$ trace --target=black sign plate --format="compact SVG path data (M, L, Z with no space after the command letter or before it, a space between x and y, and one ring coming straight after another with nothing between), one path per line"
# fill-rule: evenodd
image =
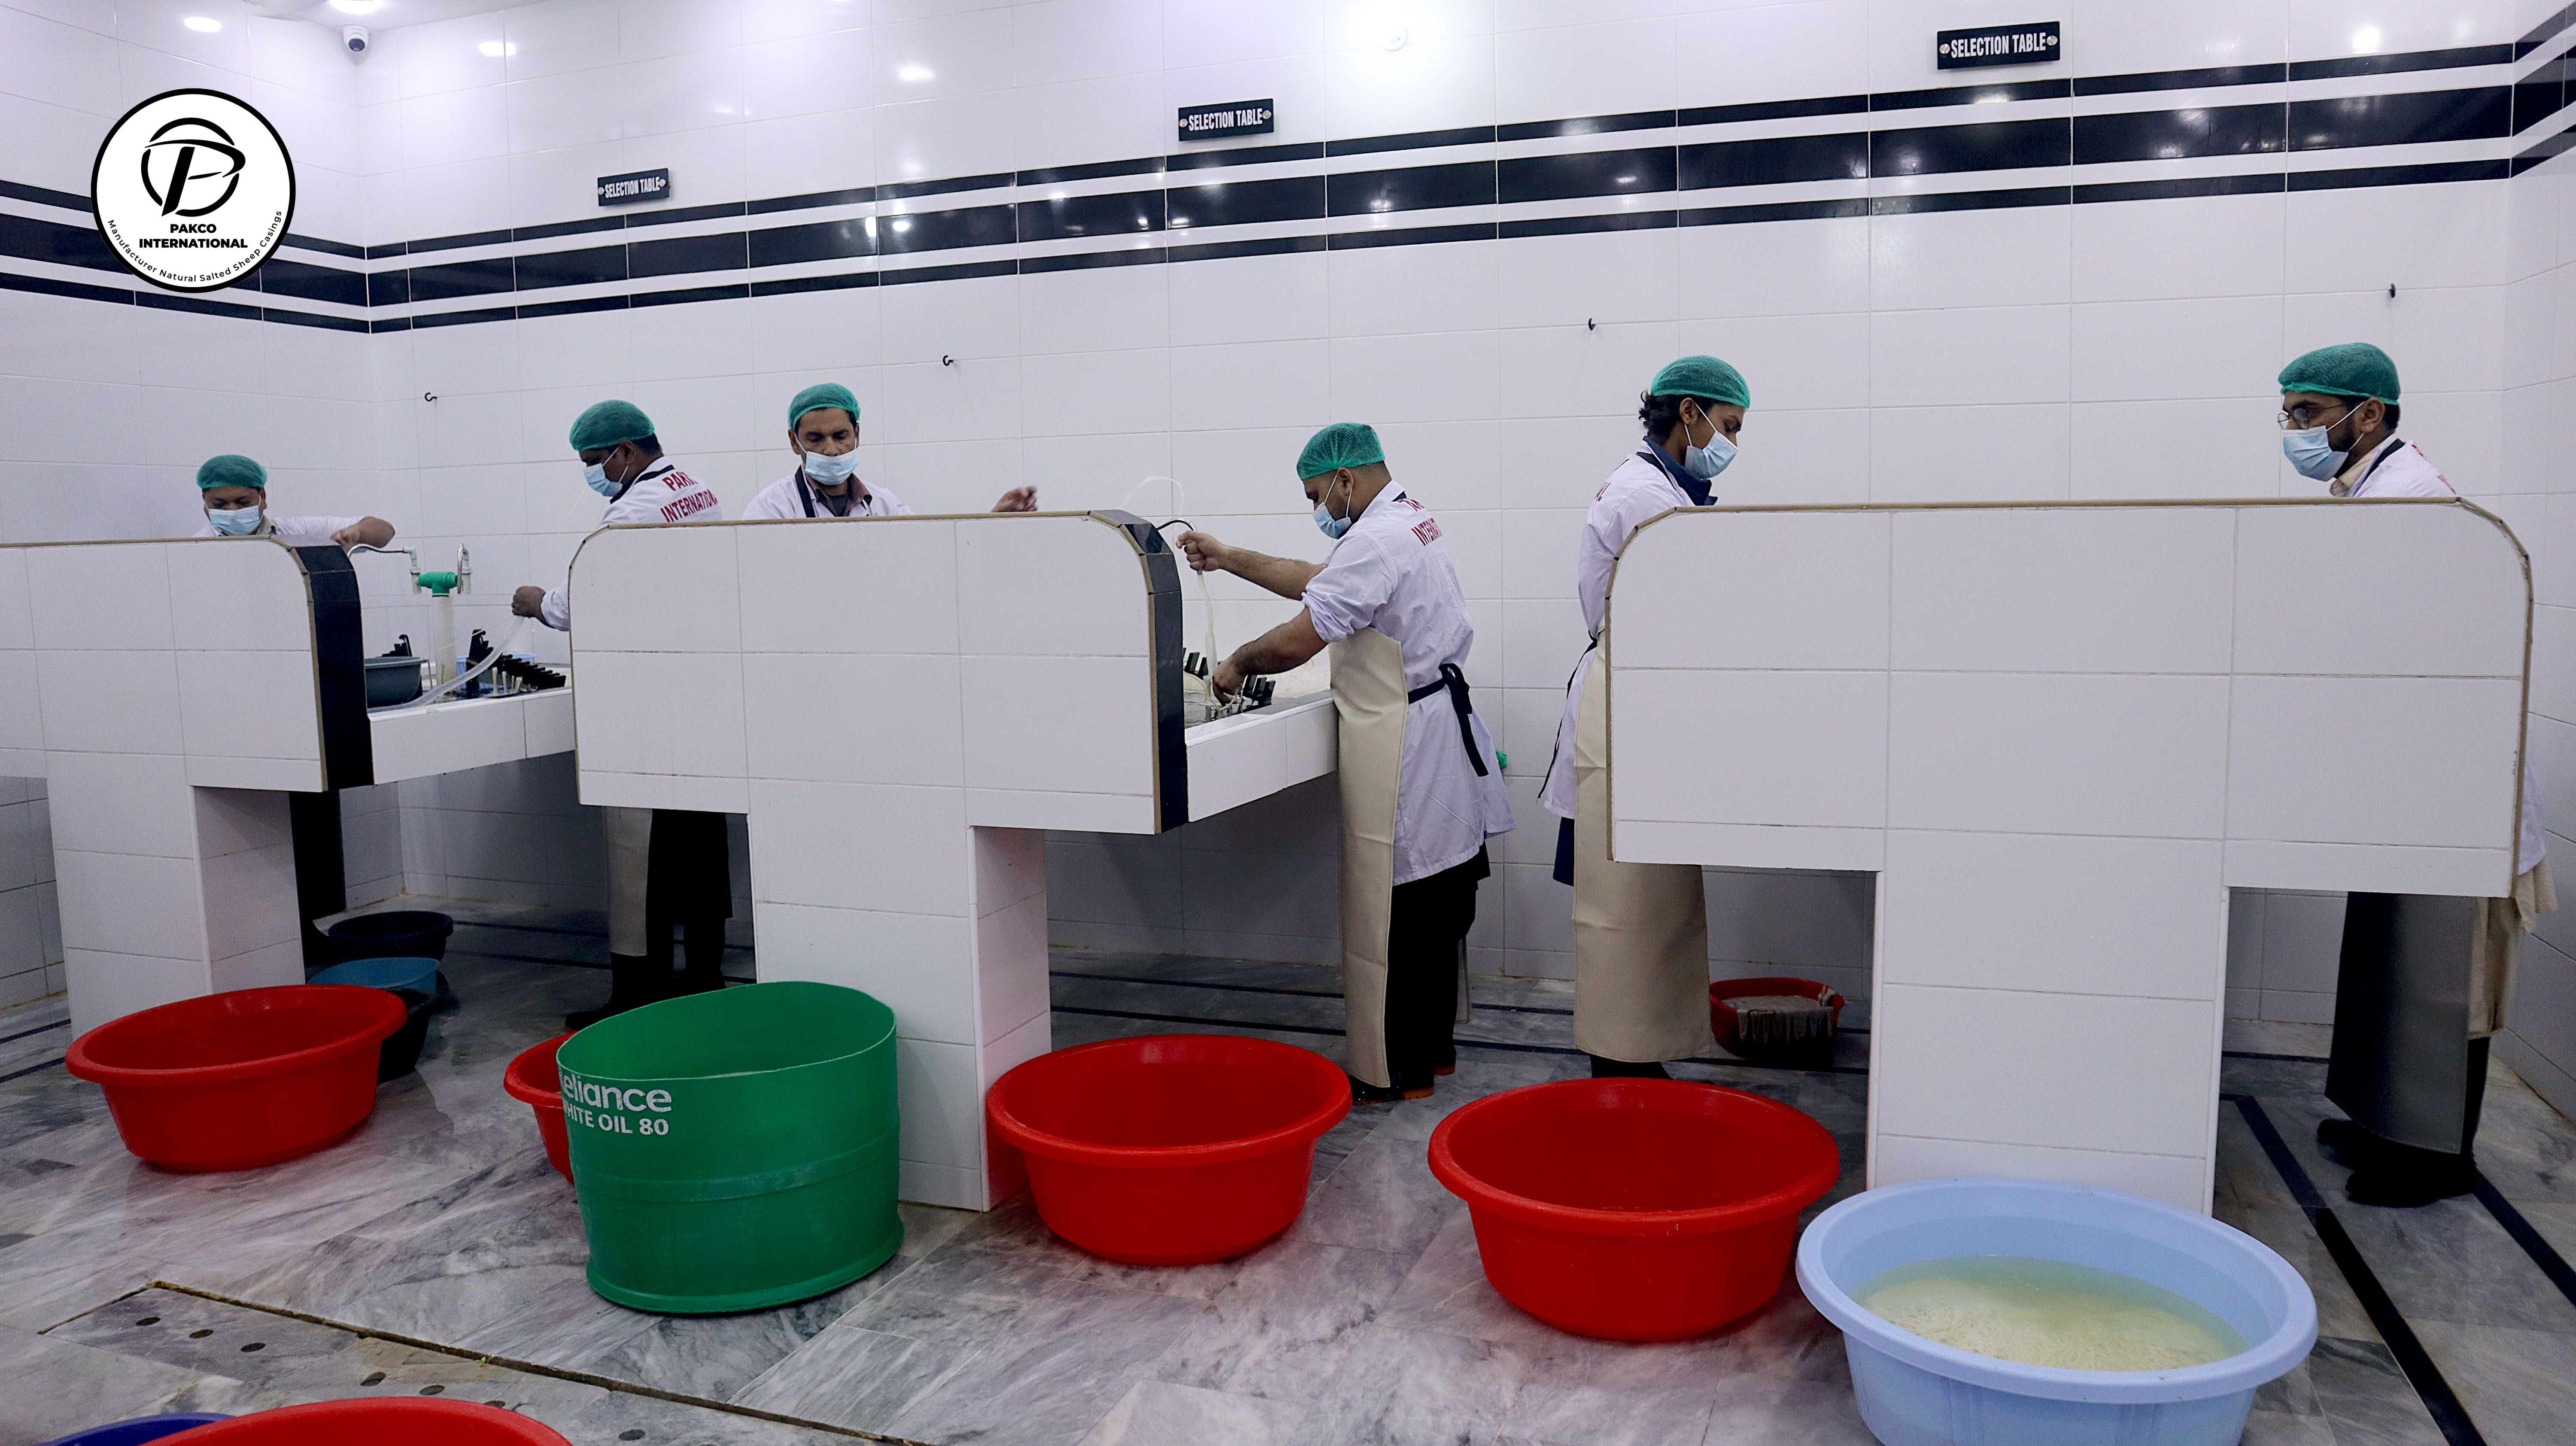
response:
M1937 68L1946 69L2045 63L2061 59L2060 21L1937 32Z
M670 195L670 178L667 168L597 178L597 201L599 205L612 207L664 200Z
M1271 133L1275 131L1274 100L1265 98L1224 104L1181 107L1178 111L1178 137L1182 142Z

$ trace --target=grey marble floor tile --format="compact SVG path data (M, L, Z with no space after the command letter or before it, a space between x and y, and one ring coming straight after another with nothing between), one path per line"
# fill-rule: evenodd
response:
M1083 1446L1241 1446L1285 1446L1308 1409L1302 1404L1145 1380L1137 1382L1081 1440Z
M1340 999L1204 988L1176 982L1144 984L1060 974L1051 979L1051 998L1057 1008L1092 1008L1179 1015L1210 1022L1265 1027L1292 1025L1337 1030L1343 1027L1344 1013ZM1166 1029L1189 1030L1197 1026L1166 1024Z
M2576 1204L2576 1129L2500 1062L2492 1065L2476 1149L2480 1167L2501 1194L2510 1200Z
M1346 1335L1375 1319L1403 1282L1409 1263L1402 1258L1366 1250L1282 1241L1249 1258L1227 1287L1207 1300L1208 1311L1192 1319L1151 1371L1157 1380L1234 1395L1300 1402L1314 1400L1345 1364L1340 1348Z
M121 1419L180 1411L231 1411L250 1396L250 1388L235 1379L0 1326L0 1377L9 1383L0 1393L0 1440L19 1442L41 1441Z
M1707 1431L1716 1397L1706 1355L1686 1344L1620 1344L1568 1341L1563 1348L1533 1358L1504 1428L1507 1436L1570 1446L1698 1446Z
M1063 1281L1053 1286L1009 1328L896 1419L893 1434L941 1446L972 1441L983 1446L1069 1446L1092 1428L1206 1307L1171 1297Z
M599 1443L603 1446L847 1446L851 1438L840 1433L817 1430L703 1406L614 1390L601 1392L588 1406L567 1413L532 1407L524 1413L544 1419L573 1443Z
M1512 1305L1494 1290L1485 1277L1469 1216L1461 1209L1412 1260L1405 1278L1379 1314L1378 1325L1394 1330L1452 1335L1510 1347L1534 1359L1562 1349L1570 1337Z
M99 1347L122 1355L239 1380L259 1388L309 1369L316 1361L348 1348L358 1338L343 1330L164 1289L151 1288L47 1331L47 1338Z
M1310 1409L1292 1439L1299 1446L1463 1446L1498 1441L1530 1363L1526 1357L1508 1347L1486 1341L1422 1331L1365 1326L1348 1333L1345 1367Z
M2247 1058L2240 1055L2227 1055L2221 1059L2220 1088L2223 1093L2251 1095L2259 1097L2322 1097L2326 1068L2322 1061Z
M460 1400L516 1411L541 1419L559 1430L611 1393L601 1386L522 1371L466 1356L422 1349L363 1336L341 1351L314 1359L293 1372L270 1381L258 1396L258 1409L315 1400L410 1396Z
M913 1404L956 1373L978 1348L934 1344L839 1323L824 1330L737 1392L733 1399L740 1405L861 1430L885 1433Z
M808 1301L770 1310L723 1316L646 1316L644 1327L599 1356L560 1364L616 1380L649 1384L656 1389L712 1400L727 1400L827 1328L908 1265L899 1258L851 1285Z
M124 1222L111 1219L59 1228L0 1249L0 1324L24 1330L42 1330L142 1288L167 1272L164 1265L128 1232Z
M2221 1221L2249 1235L2283 1257L2309 1284L2319 1315L2321 1335L2359 1340L2376 1340L2375 1328L2304 1212L2295 1207L2270 1205L2244 1206L2224 1207L2216 1213Z
M2243 1113L2231 1104L2222 1104L2217 1115L2217 1163L2213 1213L2226 1220L2235 1210L2296 1208L2298 1199L2269 1158Z
M1450 1219L1463 1215L1464 1208L1430 1173L1425 1146L1420 1140L1389 1138L1384 1124L1352 1150L1332 1176L1312 1192L1304 1213L1286 1234L1289 1239L1318 1244L1343 1245L1408 1257L1419 1252Z
M2467 1196L2402 1210L2349 1205L2338 1207L2335 1213L2399 1309L2411 1323L2437 1321L2557 1332L2567 1336L2569 1360L2576 1364L2576 1308L2551 1284L2480 1203Z
M2321 1416L2323 1408L2316 1394L2312 1372L2308 1363L2303 1361L2284 1375L2257 1388L2254 1403L2255 1410L2297 1416Z
M1875 1446L1876 1439L1862 1421L1848 1385L1754 1375L1726 1375L1715 1380L1706 1446Z
M2240 1446L2339 1446L2332 1422L2322 1415L2293 1415L2258 1409L2250 1413Z
M2490 1446L2563 1446L2576 1431L2571 1425L2570 1374L2576 1374L2576 1339L2557 1333L2437 1322L2413 1322L2419 1337Z
M2308 1362L2317 1400L2333 1427L2336 1446L2445 1446L2445 1439L2387 1349L2376 1340L2321 1336Z
M1542 1056L1480 1054L1471 1050L1461 1054L1456 1074L1438 1079L1432 1098L1400 1101L1390 1106L1374 1132L1386 1140L1407 1140L1425 1144L1442 1122L1466 1104L1492 1095L1565 1077L1573 1063Z
M1003 1333L1063 1278L1056 1261L1021 1251L971 1248L957 1241L916 1264L844 1315L837 1324L960 1349L980 1348Z

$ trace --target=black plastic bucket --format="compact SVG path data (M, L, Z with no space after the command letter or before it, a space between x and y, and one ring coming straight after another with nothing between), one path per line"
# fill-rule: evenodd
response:
M393 957L443 960L445 947L454 927L452 918L442 913L417 910L398 910L349 917L329 927L327 934L341 960Z

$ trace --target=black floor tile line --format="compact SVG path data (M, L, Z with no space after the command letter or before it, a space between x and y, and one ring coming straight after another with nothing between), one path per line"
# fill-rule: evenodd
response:
M1129 1019L1230 1029L1249 1029L1306 1034L1329 1037L1345 1037L1346 1030L1304 1025L1237 1020L1213 1020L1181 1015L1072 1006L1059 1004L1052 1007L1052 1013ZM1546 1055L1590 1059L1588 1053L1578 1048L1485 1040L1457 1037L1454 1042L1457 1049ZM1867 1075L1865 1066L1830 1066L1819 1070L1733 1059L1693 1057L1670 1062L1812 1074L1830 1073Z
M452 951L457 957L513 962L522 962L561 966L591 971L607 971L612 967L608 963L511 954L459 948ZM729 983L750 984L758 982L754 977L747 975L723 974L723 978Z
M2485 1438L2334 1212L2324 1201L2256 1097L2230 1093L2221 1098L2235 1105L2305 1214L2378 1333L2449 1446L2485 1446Z
M8 1035L0 1036L0 1044L5 1044L55 1030L69 1027L70 1023L69 1018L50 1024Z
M2475 1195L2488 1212L2571 1304L2576 1306L2576 1269L2555 1248L2481 1172L2477 1178Z
M67 1056L59 1056L50 1060L5 1074L0 1074L0 1083L5 1083L64 1064Z

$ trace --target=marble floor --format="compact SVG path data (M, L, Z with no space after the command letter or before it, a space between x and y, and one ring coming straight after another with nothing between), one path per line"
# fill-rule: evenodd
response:
M1322 1142L1307 1211L1283 1237L1238 1261L1169 1270L1116 1266L1054 1241L1021 1198L985 1214L907 1206L904 1250L870 1278L793 1308L721 1318L659 1318L608 1305L583 1284L586 1253L570 1188L546 1166L529 1113L499 1088L507 1060L606 988L598 919L575 912L411 900L460 917L446 968L463 1006L436 1021L418 1073L383 1085L371 1121L331 1150L262 1171L183 1177L124 1154L97 1091L59 1068L70 1030L59 998L0 1013L0 1441L13 1446L110 1418L168 1410L228 1410L395 1391L505 1402L583 1442L786 1443L865 1436L918 1443L1607 1446L1611 1443L1869 1443L1850 1398L1839 1339L1790 1285L1749 1321L1710 1339L1640 1347L1556 1333L1501 1301L1483 1281L1466 1212L1428 1174L1423 1146L1442 1113L1483 1093L1580 1073L1563 985L1480 979L1458 1071L1432 1100L1361 1109ZM2312 1031L2232 1032L2223 1081L2219 1215L2280 1249L2317 1289L2324 1338L2306 1365L2262 1392L2246 1441L2321 1446L2562 1442L2576 1399L2576 1196L2576 1129L2498 1066L2482 1148L2487 1190L2415 1212L2351 1206L2313 1140L2323 1074ZM1057 1043L1177 1029L1236 1031L1336 1053L1341 1012L1330 970L1249 962L1060 950L1053 984ZM1868 1038L1848 1033L1833 1069L1797 1073L1713 1059L1676 1068L1795 1103L1836 1133L1856 1189ZM750 978L748 948L728 968Z

